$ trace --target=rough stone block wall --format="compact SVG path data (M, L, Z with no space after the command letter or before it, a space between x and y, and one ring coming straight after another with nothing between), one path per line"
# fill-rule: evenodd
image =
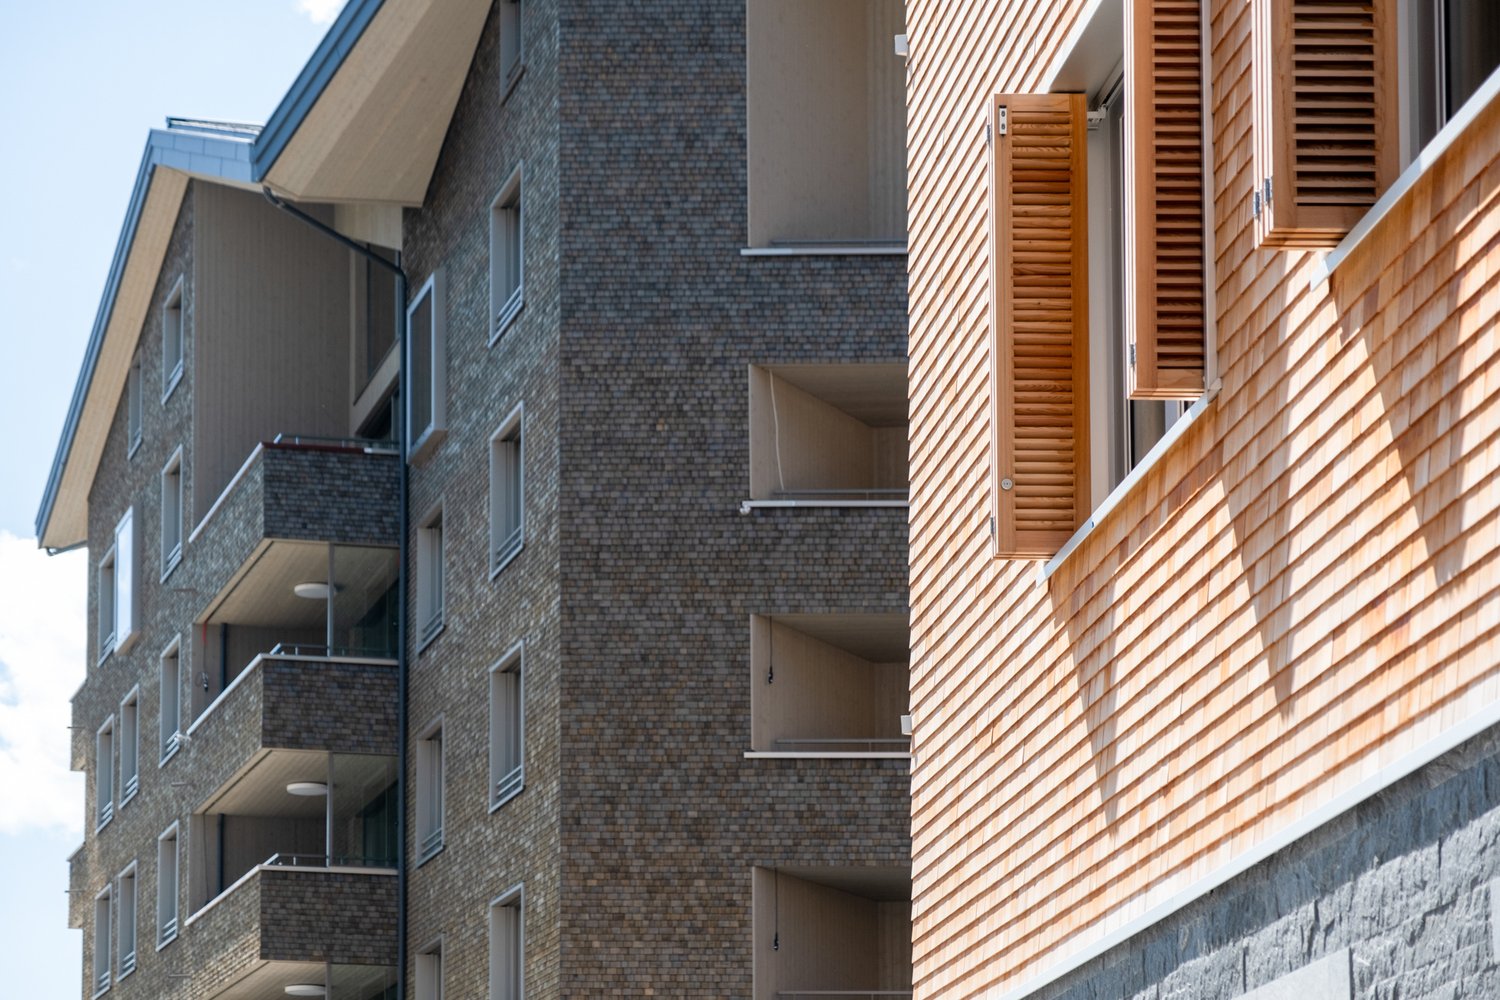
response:
M260 872L260 957L273 960L330 962L334 964L396 965L397 888L395 875L374 875L339 872L301 872L265 869Z
M264 525L267 538L324 541L342 544L395 547L399 542L399 494L400 460L398 455L360 453L268 445L262 456L264 488Z
M1496 955L1497 879L1500 875L1500 731L1492 730L1459 747L1272 856L1205 897L1127 941L1036 995L1039 1000L1166 1000L1176 997L1227 1000L1269 984L1323 957L1347 951L1355 1000L1444 1000L1500 996L1500 956Z
M264 660L260 668L264 704L261 743L267 747L395 756L397 752L397 669L393 666L367 664Z

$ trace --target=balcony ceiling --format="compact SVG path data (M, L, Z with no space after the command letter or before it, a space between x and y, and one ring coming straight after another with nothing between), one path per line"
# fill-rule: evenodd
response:
M317 628L327 620L325 602L297 597L292 590L297 583L327 580L328 574L328 546L323 543L272 541L265 543L211 603L206 619L207 623L288 628ZM375 602L396 579L398 552L392 548L336 547L334 577L340 589L337 600L341 621L347 624ZM353 618L341 612L348 608Z
M906 368L903 364L830 364L826 365L791 365L775 366L770 369L777 376L872 427L902 426L908 422Z
M882 663L905 661L909 659L909 630L907 616L903 614L780 614L773 616L776 624L791 628L871 662Z
M329 998L343 1000L368 1000L378 996L394 980L395 969L381 966L326 965L321 963L283 962L264 962L214 996L212 1000L286 1000L285 988L290 985L312 983L329 985Z
M782 874L820 884L877 901L909 901L911 897L911 880L909 868L863 868L814 866L800 867L779 868Z
M199 811L239 816L294 818L319 818L326 813L326 802L322 796L296 796L286 792L286 786L293 781L329 782L329 754L313 751L271 750L265 752L246 769L212 795ZM387 786L394 779L393 758L370 755L339 755L335 762L335 796L350 790L359 798L366 798Z

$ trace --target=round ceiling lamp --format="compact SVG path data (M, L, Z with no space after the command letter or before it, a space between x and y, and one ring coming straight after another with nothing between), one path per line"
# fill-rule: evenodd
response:
M294 997L325 997L327 993L326 987L319 984L290 984L283 989L286 995Z
M319 581L297 583L293 588L294 594L301 598L316 600L326 600L330 595L330 590L336 594L341 588L336 584L331 588L327 582Z
M313 781L295 781L286 785L287 792L296 796L310 797L327 795L328 787L326 783ZM313 995L311 994L298 994L302 995Z

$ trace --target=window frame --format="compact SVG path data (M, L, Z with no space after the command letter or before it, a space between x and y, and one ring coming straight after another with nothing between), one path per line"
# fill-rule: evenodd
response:
M114 922L112 908L114 888L112 879L94 897L93 957L92 996L96 998L107 992L114 983Z
M446 285L445 268L438 267L428 278L406 306L405 364L407 373L418 372L414 359L419 346L412 334L414 316L424 307L430 314L427 350L429 368L430 412L425 423L418 427L414 410L416 393L408 388L403 405L409 464L416 464L425 460L447 435L446 390L447 355L446 350Z
M420 867L441 853L445 846L445 822L446 818L444 717L440 716L420 731L416 741L416 801L413 845L417 856L413 867Z
M524 403L517 405L489 438L488 446L489 462L489 575L492 580L521 553L525 543ZM509 509L513 498L515 510Z
M518 883L491 900L487 912L488 960L488 1000L523 1000L525 989L525 897L524 883ZM502 954L497 937L497 910L513 909L515 913L513 933L513 954L508 956ZM508 959L514 964L510 976L504 976L504 962ZM510 982L502 982L502 977Z
M443 935L439 936L416 951L414 966L414 986L415 1000L442 1000L444 993Z
M139 717L140 687L136 684L121 701L119 707L118 755L120 772L118 787L119 799L116 809L121 809L134 798L139 789L140 772L139 733ZM132 772L127 778L126 768L128 754L131 758Z
M127 459L134 457L143 440L143 423L144 403L143 374L140 356L138 351L133 358L127 375L126 398L127 433Z
M157 908L155 928L156 950L160 951L179 937L181 926L181 844L178 821L174 821L157 837ZM170 895L164 892L165 882L162 876L163 868L164 846L169 840L172 845L172 881ZM167 898L171 900L170 930L166 924L164 902Z
M445 568L444 505L440 500L418 523L414 557L416 562L417 651L420 655L445 629Z
M103 614L106 606L102 596L105 562L113 569L111 580L110 622L112 626L110 649L100 652L100 661L113 652L126 652L140 637L139 601L137 592L140 578L140 550L138 526L132 506L127 508L115 527L113 544L101 561L99 605L100 619L100 646L104 646Z
M183 466L184 447L180 444L169 458L160 473L160 506L161 524L160 547L161 564L160 581L165 581L181 562L185 545L185 496ZM168 496L170 482L175 482L175 518L169 518ZM175 544L168 549L169 525L174 528Z
M522 0L500 0L497 21L497 55L500 95L502 105L507 101L524 73L526 67L525 58L524 35L525 14ZM507 54L507 38L514 38L514 52Z
M489 812L493 812L521 794L525 786L525 644L523 640L517 642L489 668ZM496 686L510 684L509 675L514 675L514 691L499 690ZM506 761L512 751L515 761Z
M161 326L163 369L163 382L161 401L164 406L185 375L185 347L187 334L185 300L185 274L178 277L163 301L161 309ZM175 336L175 356L171 349ZM176 330L170 337L169 332Z
M95 739L95 832L100 831L112 821L116 810L115 765L115 727L116 717L112 712L96 730ZM107 781L107 797L100 781ZM108 737L108 749L103 743Z
M116 633L118 629L116 595L119 579L117 549L111 545L101 558L96 568L97 636L97 662L102 663L114 652L116 644Z
M173 637L159 655L159 717L158 768L163 766L181 749L182 723L182 646L181 635ZM166 672L168 659L174 662L173 697L175 721L171 733L166 730L167 682Z
M500 339L524 309L525 269L525 218L523 188L523 163L516 166L489 205L490 346ZM511 272L515 275L515 287L506 287ZM514 0L498 0L503 7Z
M115 981L121 981L136 970L139 958L138 922L139 918L139 891L138 864L133 859L115 878L118 902L114 929L118 970ZM130 940L129 952L125 948L127 932ZM129 884L129 893L127 897L126 888L127 879ZM127 920L127 898L129 903Z

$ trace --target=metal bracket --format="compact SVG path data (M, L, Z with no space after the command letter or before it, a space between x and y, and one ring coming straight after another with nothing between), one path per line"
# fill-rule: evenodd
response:
M1008 134L1008 106L1000 105L997 111L997 126L998 134L1002 136Z
M1086 127L1088 131L1097 131L1102 127L1106 120L1107 116L1107 112L1101 108L1096 110L1090 110L1086 112Z
M1252 192L1252 218L1257 219L1260 217L1262 206L1260 190L1256 190Z

